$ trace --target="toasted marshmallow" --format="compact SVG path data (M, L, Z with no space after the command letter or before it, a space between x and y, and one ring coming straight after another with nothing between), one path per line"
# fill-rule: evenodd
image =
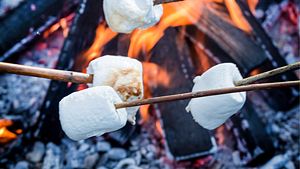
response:
M143 97L143 73L142 64L138 60L120 56L111 56L107 55L96 59L91 62L90 63L87 69L87 73L94 74L93 83L89 85L90 87L97 86L111 86L119 95L123 101L132 101L144 98ZM132 107L126 108L128 115L128 121L135 125L135 117L137 110L138 112L139 107Z
M186 108L187 111L192 113L192 115L195 121L205 128L211 130L216 128L223 124L228 118L240 110L243 106L246 100L246 92L241 92L239 93L234 93L212 96L197 98L191 100ZM225 63L214 66L200 76L197 76L194 80L194 86L192 90L193 92L232 87L234 87L236 82L242 79L242 77L238 69L235 64L229 63Z
M108 86L98 86L100 87L89 88L81 91L75 92L65 97L60 101L59 106L59 116L62 128L68 137L74 140L82 140L94 136L99 136L105 133L110 132L117 130L121 128L126 124L127 120L127 113L125 109L116 109L114 104L122 102L120 97L118 95L114 90L114 89Z
M163 13L163 9L162 5L154 5L153 0L104 0L103 5L104 12L107 23L112 30L116 32L123 33L131 33L134 29L139 28L144 29L152 26L156 24L160 19Z

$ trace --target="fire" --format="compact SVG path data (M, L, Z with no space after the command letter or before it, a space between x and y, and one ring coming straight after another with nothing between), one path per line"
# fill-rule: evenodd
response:
M143 62L143 68L144 74L143 72L144 78L143 76L145 85L151 88L155 88L159 85L165 86L165 87L170 85L170 77L166 70L165 70L158 65L154 63L147 62Z
M99 25L96 31L96 35L92 45L91 46L83 55L86 60L85 63L86 63L98 57L100 57L101 54L104 46L115 37L116 37L118 33L114 32L109 28L107 26L105 22L104 22L100 24Z
M161 136L163 136L163 129L161 124L159 120L158 119L155 123L156 129Z
M182 26L192 24L197 22L200 17L201 13L200 9L201 1L203 0L186 0L181 2L166 4L164 6L164 13L160 21L157 25L150 28L146 30L137 30L132 33L131 37L131 41L128 53L128 56L133 57L137 57L141 51L147 53L149 53L157 43L162 37L164 35L164 31L169 27Z
M4 144L9 142L17 138L17 134L21 134L22 132L22 130L17 128L16 133L9 131L7 127L14 125L12 124L14 123L10 120L4 119L0 119L0 144Z
M251 32L251 28L248 23L246 19L244 18L242 13L239 7L236 3L235 0L224 0L224 2L229 12L230 16L232 20L235 25L236 26L242 30L246 32Z
M143 121L148 121L149 119L149 111L150 105L144 105L140 107L140 113Z
M68 22L72 20L74 16L74 14L71 14L66 17L61 19L55 24L51 26L48 30L44 32L43 37L45 38L49 37L49 35L61 28L63 31L63 36L66 38L68 35L69 29Z
M255 15L255 10L257 5L259 1L260 0L247 0L248 4L249 7L253 15L254 13Z

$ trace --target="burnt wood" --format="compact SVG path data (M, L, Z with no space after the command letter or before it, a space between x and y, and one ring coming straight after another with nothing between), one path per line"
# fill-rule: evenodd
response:
M245 2L241 0L237 0L237 3L241 9L244 16L252 28L253 32L257 39L257 43L264 49L266 54L268 55L268 59L260 68L261 71L265 71L273 69L279 67L287 65L287 63L284 58L280 53L278 48L274 45L272 40L266 32L259 21L255 17L250 10L248 6ZM286 110L290 108L293 104L297 104L299 100L300 93L298 87L293 87L285 89L279 90L275 90L264 92L260 92L268 98L267 100L269 105L279 110ZM286 73L283 75L270 78L264 82L281 81L287 81L298 80L298 79L295 73L291 71Z
M185 109L188 103L188 99L176 102L170 102L161 104L157 104L161 115L162 123L168 147L171 153L175 158L177 160L181 160L209 154L211 149L213 148L213 145L209 131L203 128L194 121L191 114L187 113ZM162 86L160 85L156 88L151 88L152 95L155 96L167 95L177 93L189 92L193 86L192 77L195 71L195 70L189 59L189 53L184 49L178 49L180 45L179 46L176 32L174 28L170 28L165 31L165 35L158 43L154 49L150 61L155 63L167 71L170 77L170 84L167 86ZM188 48L185 45L184 48Z
M198 37L199 30L212 40L214 41L214 46L211 45L211 51L214 51L214 48L219 48L224 51L225 55L229 56L229 59L224 56L219 56L228 61L229 60L233 60L239 67L243 72L247 73L256 67L261 64L267 59L267 55L246 33L241 30L237 28L227 19L228 17L215 9L212 3L203 3L200 10L202 11L201 19L193 26L190 26L188 29L187 34L192 37Z
M79 0L53 0L49 1L45 0L28 0L23 3L17 8L9 13L6 17L0 19L0 61L6 59L12 54L11 50L8 54L4 54L16 45L19 45L14 48L24 48L25 43L28 43L37 37L41 36L42 32L44 31L58 20L62 16L69 14L72 10L79 2Z
M236 145L236 148L239 149L243 147L247 150L241 150L242 153L251 153L251 158L247 160L247 165L253 167L260 166L269 160L274 156L275 151L275 147L272 140L270 135L266 132L266 128L258 116L258 113L264 113L262 112L258 112L253 108L254 104L249 100L249 97L240 113L241 114L237 114L231 119L233 123L231 129L235 136L238 141L241 145Z
M75 60L79 58L81 53L90 46L95 36L95 31L98 25L99 21L102 17L102 1L96 0L88 0L81 3L80 7L77 12L73 22L68 36L61 51L56 69L67 70L74 70L73 68ZM59 101L65 96L70 93L74 91L77 87L77 85L72 85L69 89L67 83L55 81L51 81L46 98L43 105L41 109L42 115L40 119L40 124L41 128L38 136L44 141L48 141L59 142L62 135L63 135L59 121L58 106ZM80 67L78 69L82 70Z

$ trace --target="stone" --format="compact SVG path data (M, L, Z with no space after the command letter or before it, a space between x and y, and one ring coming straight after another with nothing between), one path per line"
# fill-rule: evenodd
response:
M16 164L15 169L29 169L29 163L26 161L20 161Z
M101 152L106 152L110 150L111 148L111 147L110 143L103 141L102 142L98 142L96 145L96 151Z
M109 160L110 159L115 160L118 160L126 158L127 154L127 153L124 149L120 148L112 148L108 153Z
M40 162L43 156L44 156L45 150L45 145L41 142L35 142L34 147L33 145L33 150L26 155L26 159L30 161L35 163Z
M94 153L96 154L88 155L84 160L84 168L93 168L94 167L96 163L99 158L99 157L98 153Z

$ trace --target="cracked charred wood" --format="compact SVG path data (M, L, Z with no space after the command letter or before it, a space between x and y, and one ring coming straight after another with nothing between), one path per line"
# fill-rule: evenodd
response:
M237 0L237 4L238 4L244 16L248 22L252 29L254 34L258 40L257 39L257 43L264 49L266 54L268 54L268 58L259 68L261 72L270 70L279 67L287 65L287 63L284 58L280 53L278 48L274 44L270 37L259 22L251 12L247 4L243 1ZM280 90L262 91L262 95L269 98L267 100L270 105L273 106L278 110L287 110L293 105L297 104L299 101L300 92L298 87L293 87ZM264 82L283 81L287 81L298 80L296 74L292 71L280 76L272 77Z
M56 69L67 70L73 70L74 62L79 58L81 53L89 47L93 41L95 36L95 31L98 25L99 21L102 17L102 2L98 0L91 0L87 1L83 1L80 6L77 12L73 22L71 26L70 31L67 38L61 51ZM63 97L77 89L77 85L73 85L70 87L68 87L67 83L55 81L51 81L44 103L40 111L44 113L40 118L40 131L38 136L43 140L48 141L59 142L62 135L63 135L59 121L58 104ZM82 70L80 67L78 69Z
M41 33L39 28L45 26L49 27L52 23L56 23L52 21L58 20L62 16L67 15L70 11L72 9L77 5L79 0L72 1L70 0L63 0L65 1L57 0L48 1L46 0L28 0L23 3L17 8L9 13L5 17L0 19L0 59L2 60L7 59L2 56L15 45L22 41L26 37L30 35L36 37L40 37Z
M209 131L203 128L194 121L192 115L186 112L185 108L189 100L183 100L178 102L170 102L161 104L157 104L157 107L161 113L162 125L170 152L174 156L176 160L182 160L209 154L214 145L213 145ZM178 93L189 92L193 85L192 79L196 69L190 63L188 49L186 45L181 48L180 41L177 36L175 28L170 28L165 31L165 36L161 39L153 50L153 54L150 61L157 64L168 73L170 83L167 86L163 85L159 85L154 88L150 88L153 97L163 95ZM169 56L165 56L167 52Z
M263 50L244 32L233 25L230 21L226 19L228 17L223 14L219 12L209 3L203 3L200 10L202 11L201 19L194 25L188 27L187 32L187 36L193 39L196 37L202 36L203 42L198 43L204 43L204 46L209 45L210 50L213 54L215 52L222 61L228 61L235 62L244 73L248 73L266 60L267 56ZM193 41L197 42L197 39Z

